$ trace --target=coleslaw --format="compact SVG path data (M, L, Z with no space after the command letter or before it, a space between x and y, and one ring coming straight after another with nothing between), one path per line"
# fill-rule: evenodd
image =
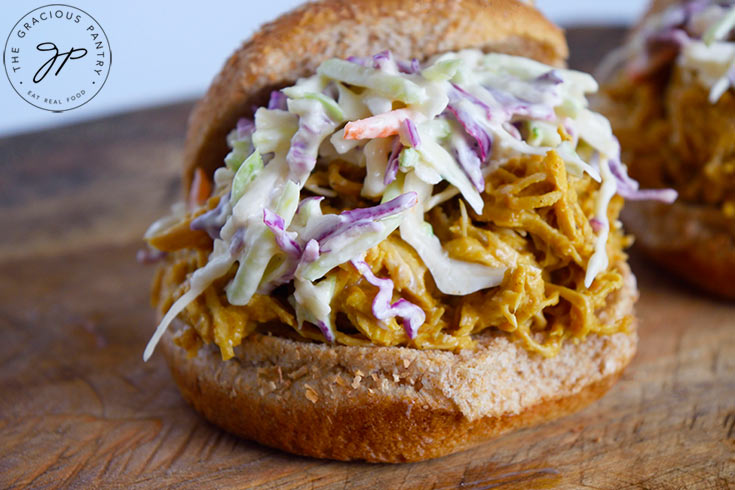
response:
M207 263L189 276L188 290L173 303L157 327L143 355L146 361L171 322L189 303L234 267L237 271L225 288L228 303L246 306L255 294L268 294L281 285L293 285L288 300L295 310L299 329L305 321L318 327L327 342L334 342L337 327L330 301L336 290L332 270L349 262L378 291L371 308L378 322L400 317L408 337L414 338L427 317L419 305L396 295L391 279L378 277L362 259L367 251L395 233L415 251L426 266L441 294L460 297L500 285L508 269L452 258L425 218L427 213L438 204L457 197L479 216L483 212L486 178L518 155L559 155L569 175L588 175L600 185L590 223L595 231L594 251L586 265L585 287L589 287L608 268L607 244L609 227L608 206L614 194L670 201L676 197L674 191L639 191L620 161L620 148L606 119L588 109L586 94L597 91L597 82L585 73L552 67L526 58L471 50L441 54L422 64L397 60L387 50L371 58L325 61L314 75L272 94L268 106L257 109L253 120L243 119L227 139L232 150L214 176L214 195L221 196L217 206L194 218L190 228L205 231L214 241ZM335 212L323 209L320 194L333 198L333 192L309 182L315 171L341 160L366 169L361 196L378 204ZM151 225L148 238L172 222L171 216Z
M709 102L715 105L725 92L735 86L735 0L689 0L676 3L654 15L650 16L626 44L607 57L598 71L598 77L604 81L622 66L629 77L634 79L652 76L664 67L674 64L692 73L697 81L709 90Z

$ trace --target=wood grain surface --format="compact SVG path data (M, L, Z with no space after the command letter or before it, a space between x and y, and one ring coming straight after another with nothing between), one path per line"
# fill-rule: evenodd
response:
M633 255L632 264L639 278L640 352L619 383L599 402L574 415L534 428L513 433L470 451L423 463L394 465L331 462L292 456L232 437L205 422L180 398L160 354L144 365L140 356L154 325L154 316L147 302L152 269L136 264L135 257L144 228L179 196L178 166L189 103L113 117L61 129L0 140L0 487L68 487L299 488L731 488L735 486L735 305L699 295ZM622 35L620 29L578 29L569 31L573 66L589 70Z

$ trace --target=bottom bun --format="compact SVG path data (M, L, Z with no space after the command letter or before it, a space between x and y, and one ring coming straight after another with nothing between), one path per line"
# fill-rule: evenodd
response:
M657 263L704 290L721 297L735 299L735 219L725 217L721 210L708 206L698 206L680 202L669 204L648 201L644 202L626 202L622 217L627 229L636 237L636 246Z
M507 431L544 422L572 412L601 397L614 383L635 354L637 339L634 321L631 332L605 336L590 335L582 343L565 342L558 356L547 359L531 353L498 331L485 331L477 336L478 348L457 353L399 347L357 347L307 342L256 333L245 339L232 360L222 361L216 347L206 345L193 357L172 341L176 333L168 333L162 340L163 351L184 398L213 423L239 436L296 454L322 458L376 462L399 462L416 461L442 456L476 445ZM607 323L631 314L637 295L635 279L626 264L619 265L625 276L625 287L611 295L607 307L598 314Z

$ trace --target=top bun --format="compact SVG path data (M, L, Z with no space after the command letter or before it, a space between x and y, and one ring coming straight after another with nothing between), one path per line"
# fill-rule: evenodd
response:
M437 53L472 48L523 56L556 66L563 65L569 53L563 31L548 20L533 7L515 0L322 0L306 4L263 26L229 58L203 98L197 103L190 117L185 148L183 180L184 186L188 190L195 168L200 167L209 175L220 166L227 151L226 136L240 117L252 116L253 108L264 104L270 91L290 85L299 78L313 74L322 62L333 57L368 56L389 48L397 58L424 60Z

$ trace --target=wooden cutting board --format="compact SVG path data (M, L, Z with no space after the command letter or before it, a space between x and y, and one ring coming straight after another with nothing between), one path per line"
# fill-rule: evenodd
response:
M634 255L632 263L640 281L640 352L619 383L599 402L574 415L534 428L511 434L472 450L424 463L393 465L331 462L292 456L232 437L204 421L180 398L160 354L144 365L140 356L154 326L154 316L148 305L148 285L153 271L134 261L142 233L179 195L178 170L189 103L117 116L61 129L0 140L0 487L146 487L423 488L726 488L735 487L735 305L706 297L682 285ZM620 37L620 29L578 29L569 31L573 66L589 70Z

